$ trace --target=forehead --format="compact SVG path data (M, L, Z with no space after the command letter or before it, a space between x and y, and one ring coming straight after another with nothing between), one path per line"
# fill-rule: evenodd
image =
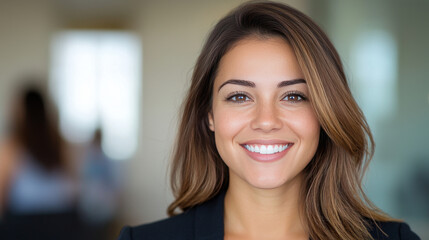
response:
M220 83L218 81L225 81L232 78L239 79L244 79L254 81L261 79L284 80L296 78L302 78L303 76L294 52L288 43L281 37L260 38L252 37L238 41L222 58L219 64L218 74L215 81L215 85Z

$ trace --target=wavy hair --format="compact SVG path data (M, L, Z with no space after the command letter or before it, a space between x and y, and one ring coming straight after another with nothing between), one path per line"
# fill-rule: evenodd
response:
M217 151L214 138L214 133L209 130L208 114L211 110L213 86L219 63L223 55L239 41L246 38L280 36L292 47L308 85L311 103L321 126L319 146L314 157L304 170L305 178L302 188L303 215L308 226L311 239L371 239L368 227L368 221L383 221L392 220L376 208L365 195L361 186L362 178L374 151L374 141L364 116L351 94L338 53L324 32L308 17L296 9L280 3L263 1L246 3L238 7L217 23L209 35L194 68L191 85L182 107L182 114L171 166L171 184L175 199L168 208L168 215L175 215L177 208L185 211L212 198L228 185L228 170Z

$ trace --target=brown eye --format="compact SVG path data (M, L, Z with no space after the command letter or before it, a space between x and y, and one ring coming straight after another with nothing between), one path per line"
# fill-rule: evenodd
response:
M236 103L240 103L248 101L250 101L250 98L244 94L236 94L234 95L233 95L227 98L227 101L235 102Z
M305 101L307 99L304 96L298 93L290 93L286 95L283 99L283 101L286 101L294 103Z

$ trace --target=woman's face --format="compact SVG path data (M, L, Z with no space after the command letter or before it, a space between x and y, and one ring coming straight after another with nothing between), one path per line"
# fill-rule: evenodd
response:
M214 83L212 111L209 115L210 129L214 132L217 149L223 160L229 168L230 174L230 181L240 181L248 184L256 188L269 189L282 187L296 179L315 154L318 145L320 126L308 99L309 91L293 50L282 38L274 37L266 39L250 38L239 41L233 48L224 55L220 62L217 76Z

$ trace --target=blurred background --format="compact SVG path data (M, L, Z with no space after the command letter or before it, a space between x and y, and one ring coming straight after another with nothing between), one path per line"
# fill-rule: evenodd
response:
M166 217L166 208L173 198L169 187L168 164L175 135L179 107L189 84L194 64L207 34L217 21L244 0L185 0L181 1L165 0L38 0L0 0L0 234L15 234L13 239L25 238L22 232L33 232L33 239L49 239L33 222L69 233L70 239L116 239L122 226L146 223ZM429 99L429 54L428 1L422 0L360 0L287 0L281 1L299 9L313 18L327 32L340 54L354 95L366 115L376 140L376 153L364 181L366 190L371 200L384 211L397 218L404 219L424 239L429 239ZM37 161L38 156L44 156L45 162Z

